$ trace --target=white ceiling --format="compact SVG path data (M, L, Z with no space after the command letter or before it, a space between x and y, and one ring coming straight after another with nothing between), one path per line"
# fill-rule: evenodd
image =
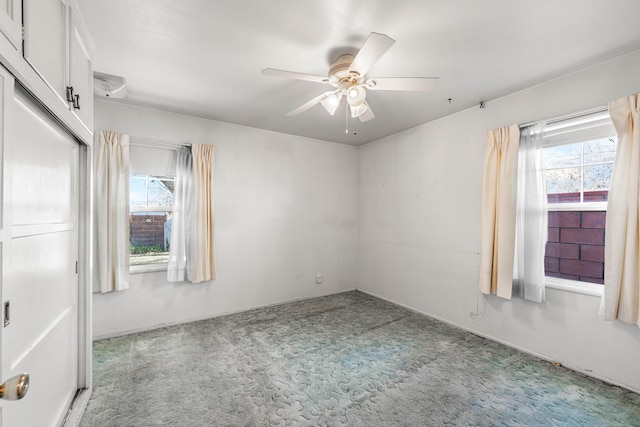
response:
M94 70L125 77L130 96L122 102L280 132L356 145L378 139L601 61L640 48L639 0L226 0L77 0L96 49ZM333 118L319 105L294 118L285 114L328 89L321 84L262 76L261 70L268 67L326 76L330 63L344 52L355 53L371 32L385 33L397 42L373 67L368 76L385 77L440 76L440 86L431 93L369 92L367 99L377 117L365 124L351 118L351 132L345 135L345 114L341 108Z

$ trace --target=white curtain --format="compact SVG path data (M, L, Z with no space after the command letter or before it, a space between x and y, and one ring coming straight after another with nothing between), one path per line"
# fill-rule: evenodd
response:
M129 192L129 136L109 131L96 131L94 137L94 228L95 232L94 247L94 290L104 293L129 289L129 208L128 204Z
M618 143L607 207L605 247L605 271L604 320L617 319L640 326L640 235L639 220L640 200L639 196L640 188L640 129L640 95L636 94L609 102L609 112L618 135Z
M511 299L512 294L515 240L516 194L516 176L519 140L520 133L517 124L508 127L487 132L483 181L481 247L479 290L485 294L493 294L506 299Z
M216 270L214 240L214 172L215 148L209 145L195 144L192 147L194 176L195 218L195 237L194 247L195 257L193 266L194 270L192 282L196 283L216 279Z
M173 282L193 280L194 242L194 211L195 207L194 198L194 174L191 147L179 147L177 151L174 200L172 219L172 227L170 247L170 254L167 275L167 280Z
M514 273L514 293L530 301L540 302L544 300L544 263L545 247L548 235L547 224L547 199L544 175L543 152L543 142L544 124L538 124L521 130L521 134L518 158L516 215L516 243Z

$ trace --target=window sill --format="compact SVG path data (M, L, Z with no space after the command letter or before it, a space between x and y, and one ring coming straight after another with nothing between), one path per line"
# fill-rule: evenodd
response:
M545 277L545 287L552 289L556 289L570 292L598 297L603 297L604 285L595 284L552 277Z
M139 274L157 272L166 272L169 264L165 262L163 263L146 264L130 266L129 269L129 274Z
M604 202L593 202L571 203L548 203L548 211L607 211L607 201Z

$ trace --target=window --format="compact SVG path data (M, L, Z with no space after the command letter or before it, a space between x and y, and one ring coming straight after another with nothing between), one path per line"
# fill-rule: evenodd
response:
M129 237L130 247L130 272L142 272L166 269L169 257L169 248L171 240L173 201L174 203L175 149L152 145L144 141L136 144L132 141L130 148L129 208L130 233Z
M543 151L545 166L545 179L547 186L548 200L549 204L564 203L602 202L607 200L608 191L611 180L617 140L616 135L606 138L551 147L546 147Z
M606 206L613 168L617 143L617 136L606 112L590 116L550 125L545 133L545 145L543 153L548 204L548 238L545 254L545 276L550 277L599 284L604 284L604 249Z
M174 177L161 177L148 175L132 174L130 178L130 266L163 263L168 262L169 252L169 247L171 239L173 197L174 191Z

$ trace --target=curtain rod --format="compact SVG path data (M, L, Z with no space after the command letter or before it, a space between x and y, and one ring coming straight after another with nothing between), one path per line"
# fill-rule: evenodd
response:
M608 111L608 106L595 107L596 108L580 112L554 118L546 120L547 125L550 124L564 121L594 114L606 112ZM545 121L544 119L539 121L529 122L528 123L520 124L519 127L521 129L538 124L539 123Z
M132 145L144 147L162 149L172 149L183 146L186 147L191 147L192 143L166 141L155 139L138 137L134 136L130 136L129 138L131 146Z

